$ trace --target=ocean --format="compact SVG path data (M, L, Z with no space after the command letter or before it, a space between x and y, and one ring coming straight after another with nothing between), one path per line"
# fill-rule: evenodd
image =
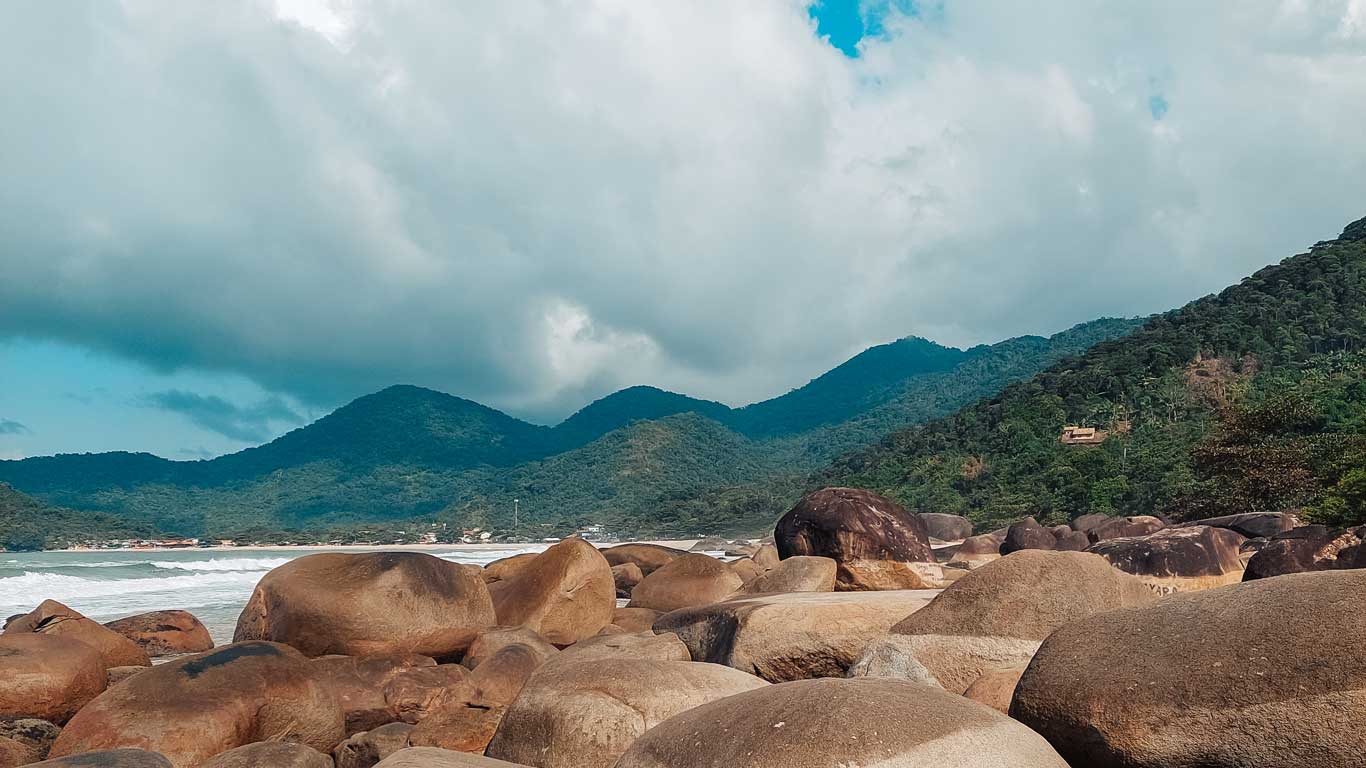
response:
M11 615L30 612L43 599L56 599L100 623L152 610L182 609L193 613L205 624L216 643L230 643L237 619L258 580L269 570L297 557L321 551L348 551L336 549L285 548L240 550L119 550L19 553L0 552L0 621ZM543 551L549 544L499 547L452 547L448 549L423 549L427 553L454 562L481 565L519 553Z

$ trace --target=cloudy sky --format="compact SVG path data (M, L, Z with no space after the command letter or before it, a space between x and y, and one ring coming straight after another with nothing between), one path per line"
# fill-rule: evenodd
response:
M777 0L419 2L74 0L0 5L0 458L127 448L181 459L220 454L268 439L357 396L395 382L425 384L547 423L618 387L643 382L739 405L795 387L864 347L913 333L958 346L1056 330L1097 316L1144 314L1177 306L1336 233L1366 209L1366 0L857 2Z

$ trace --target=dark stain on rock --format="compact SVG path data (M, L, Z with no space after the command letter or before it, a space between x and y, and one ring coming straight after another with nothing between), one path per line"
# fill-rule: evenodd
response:
M218 667L225 666L239 659L251 657L272 657L281 655L279 650L271 645L263 643L244 643L226 647L184 664L180 670L191 679L196 678L205 671Z

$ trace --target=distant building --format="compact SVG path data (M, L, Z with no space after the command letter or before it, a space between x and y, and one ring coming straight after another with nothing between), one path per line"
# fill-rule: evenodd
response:
M1064 426L1060 440L1064 445L1098 445L1104 442L1108 436L1108 432L1091 427L1073 426Z

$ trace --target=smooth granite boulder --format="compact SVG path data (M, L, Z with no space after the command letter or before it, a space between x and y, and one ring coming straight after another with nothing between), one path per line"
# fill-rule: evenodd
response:
M595 634L610 622L616 605L616 588L612 568L596 547L580 538L568 538L554 545L523 566L493 593L493 602L499 625L521 626L534 630L548 642L556 646L568 645Z
M148 654L141 648L123 635L109 629L61 603L54 600L45 600L30 613L13 619L5 624L4 635L30 633L64 637L85 643L98 651L106 668L126 666L151 666Z
M1242 578L1247 581L1292 573L1332 570L1366 568L1366 526L1343 530L1333 529L1320 525L1309 525L1278 533L1266 540L1249 556L1245 549L1239 553L1246 558L1246 569Z
M151 657L204 652L213 648L214 643L205 626L191 613L179 610L166 610L144 613L105 623L105 627L129 639Z
M0 719L9 720L31 718L63 724L105 689L107 681L104 659L96 648L62 635L16 633L0 635Z
M1086 551L1102 556L1116 568L1138 577L1158 594L1169 594L1217 587L1240 581L1244 575L1240 549L1246 538L1232 530L1202 525L1163 529L1148 535L1104 540L1090 546Z
M775 528L776 547L782 559L798 556L819 556L834 559L838 566L837 589L844 591L918 589L936 586L939 569L930 546L925 522L892 500L863 489L832 487L809 493L780 519Z
M689 553L678 557L647 575L634 589L628 608L646 608L666 612L682 608L713 603L735 593L743 584L741 577L721 561L704 554Z

